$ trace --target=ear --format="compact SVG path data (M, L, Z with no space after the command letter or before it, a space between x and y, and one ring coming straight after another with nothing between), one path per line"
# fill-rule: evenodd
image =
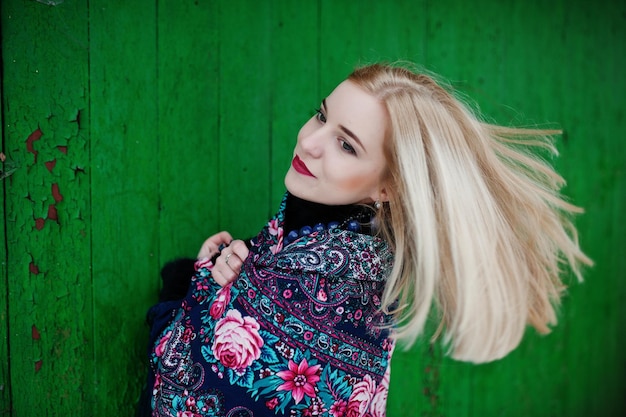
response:
M389 201L389 197L387 193L386 188L382 188L379 195L379 200L382 202L387 202Z
M380 189L374 194L371 197L374 202L377 201L381 202L381 203L389 201L389 197L387 191L387 187L384 187Z

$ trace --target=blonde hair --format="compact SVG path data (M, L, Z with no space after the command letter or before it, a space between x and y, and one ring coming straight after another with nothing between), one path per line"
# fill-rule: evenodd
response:
M549 138L559 131L516 129L484 123L459 99L435 82L433 78L398 66L376 64L356 69L348 79L381 101L387 110L390 123L385 141L385 151L388 164L389 204L384 206L379 223L395 250L395 263L383 295L383 307L394 315L396 336L410 346L421 333L434 305L440 321L440 328L445 327L444 340L455 359L476 362L485 362L503 357L518 345L528 323L544 334L550 331L548 325L557 323L555 309L564 287L559 276L565 263L581 281L581 264L592 264L578 246L576 231L568 215L583 211L564 200L558 192L565 182L549 165L528 150L538 147L557 153Z

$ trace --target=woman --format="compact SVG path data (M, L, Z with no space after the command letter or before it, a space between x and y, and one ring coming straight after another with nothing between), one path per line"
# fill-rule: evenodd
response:
M151 404L154 415L186 415L251 416L267 415L384 416L391 358L396 339L410 346L422 331L429 313L438 316L453 358L480 363L502 357L518 345L528 322L543 333L556 321L554 310L562 287L558 274L564 261L580 279L580 265L591 263L578 247L575 230L566 216L579 210L562 200L558 193L563 181L549 166L526 152L529 145L553 149L544 135L558 133L505 128L480 122L462 103L427 76L403 68L377 64L357 69L324 100L319 111L301 128L285 183L288 191L277 214L257 237L248 242L234 241L226 231L211 237L203 245L189 291L172 316L167 316L172 303L152 310L155 327L160 331L151 348Z

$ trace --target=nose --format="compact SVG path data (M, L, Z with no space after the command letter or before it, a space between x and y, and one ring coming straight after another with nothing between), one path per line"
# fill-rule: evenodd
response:
M324 140L325 130L323 126L316 129L306 125L299 131L298 141L302 150L312 157L319 158L323 153L325 141Z

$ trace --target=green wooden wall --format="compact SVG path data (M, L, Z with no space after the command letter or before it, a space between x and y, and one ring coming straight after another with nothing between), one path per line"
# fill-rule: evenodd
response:
M2 180L0 277L0 416L131 416L143 380L144 314L157 295L159 265L175 256L194 255L205 236L224 228L241 237L255 233L274 211L284 190L282 182L298 129L325 95L357 64L378 60L408 59L446 77L499 123L559 125L566 131L557 144L562 156L555 163L569 181L565 192L588 212L578 220L583 247L597 263L581 285L573 282L560 312L561 324L546 338L529 331L524 343L506 359L478 367L445 359L440 348L423 341L409 352L397 352L394 361L388 416L625 416L626 230L624 223L626 184L624 143L626 82L626 5L625 1L530 0L304 1L112 0L1 0L2 71Z

